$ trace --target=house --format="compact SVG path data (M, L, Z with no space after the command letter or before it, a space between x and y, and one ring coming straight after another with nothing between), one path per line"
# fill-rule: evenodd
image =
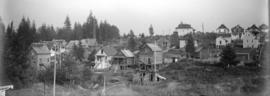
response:
M186 35L186 34L194 32L195 29L192 28L190 24L185 24L182 22L177 26L175 31L179 33L180 36Z
M13 85L8 85L2 86L1 84L0 89L0 96L6 96L6 91L10 89L13 89Z
M236 27L231 28L231 33L232 31L231 36L232 40L241 39L241 36L244 32L244 28L243 28L239 25L234 26Z
M74 48L72 47L79 45L80 40L79 42L79 40L71 40L67 43L66 47L68 51L70 51Z
M180 50L181 48L185 48L187 41L184 39L180 39L179 42L179 46ZM198 41L196 40L194 40L194 47L198 47Z
M232 41L231 37L228 37L220 36L216 38L216 46L219 48L221 48L231 43Z
M164 50L168 49L171 45L170 46L170 42L169 38L163 37L161 37L156 41L158 46Z
M222 50L217 48L211 47L200 47L196 49L195 52L197 53L197 57L200 59L211 59L218 58L221 51Z
M40 70L42 69L41 66L48 66L46 67L50 66L51 60L50 61L51 55L50 50L48 48L45 44L41 43L33 43L31 46L30 56L31 64L33 64L34 67L38 69L36 70Z
M134 64L135 64L135 56L130 50L126 49L122 49L118 51L113 57L113 65L114 65L120 68L120 70L122 70L126 69L130 66Z
M254 24L252 26L247 28L246 31L246 32L250 32L251 33L258 38L258 34L262 31Z
M99 69L97 70L102 69L106 69L110 67L111 67L113 61L113 57L117 54L117 50L113 47L111 46L106 46L97 51L97 53L95 55L95 64L94 69Z
M245 32L242 36L241 38L243 41L243 48L257 48L259 45L260 44L258 39L257 38L253 33L249 32Z
M163 59L164 63L174 63L179 61L185 58L186 58L186 54L185 51L178 49L169 49L168 51L163 54L164 61Z
M162 64L162 49L158 46L152 43L147 43L143 45L142 45L140 49L140 50L139 54L138 52L139 58L143 63L148 64L154 64L154 63L158 64Z
M254 61L254 57L256 54L256 49L252 48L235 48L236 58L236 60L241 62L242 63L249 63Z
M223 24L221 24L216 30L217 33L229 33L229 29Z
M80 40L83 47L86 48L95 48L98 44L96 39L95 38L91 39L87 38L89 39L84 39Z

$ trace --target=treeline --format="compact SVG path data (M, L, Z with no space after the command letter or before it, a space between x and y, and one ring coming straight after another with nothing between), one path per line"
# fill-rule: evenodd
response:
M46 40L46 41L54 39L63 39L67 41L74 40L82 39L87 38L96 38L99 43L101 43L105 41L107 41L118 38L120 37L119 30L117 26L110 24L106 21L102 21L99 23L95 16L91 12L90 14L84 23L75 22L72 26L70 18L67 16L64 22L64 26L60 28L56 28L56 30L53 26L45 25L47 24L42 24L42 26L38 28L37 32L39 41L40 40Z

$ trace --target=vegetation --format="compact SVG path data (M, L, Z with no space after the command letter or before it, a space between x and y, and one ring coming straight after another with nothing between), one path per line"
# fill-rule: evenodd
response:
M9 79L12 84L14 84L15 88L21 88L30 85L35 82L37 74L34 73L36 73L33 67L29 62L28 56L30 51L30 45L36 40L36 31L34 23L31 23L29 19L23 18L22 18L21 22L19 25L18 29L15 31L12 23L8 26L7 31L5 35L5 43L4 54L5 54L3 58L4 62L4 68L6 71L7 78Z
M225 68L229 66L235 66L237 64L236 59L235 61L236 56L235 52L231 46L226 46L222 51L220 55L221 56L220 63L221 61L221 66L225 67Z
M191 56L192 58L195 53L194 39L193 38L191 34L189 34L187 38L187 39L186 43L187 41L185 48L186 53L187 51L187 57L189 57L190 58Z

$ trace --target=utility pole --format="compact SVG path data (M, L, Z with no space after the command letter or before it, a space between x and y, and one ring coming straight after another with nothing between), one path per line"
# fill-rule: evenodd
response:
M53 89L53 96L55 96L55 89L56 77L56 63L54 63L54 76Z
M154 51L154 81L156 81L156 51ZM156 41L155 39L155 44L157 47Z

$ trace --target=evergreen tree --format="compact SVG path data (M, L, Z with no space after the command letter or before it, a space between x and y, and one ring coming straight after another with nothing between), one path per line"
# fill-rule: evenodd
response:
M179 48L179 42L180 44L178 32L174 32L171 36L170 43L171 43L171 47Z
M152 26L153 25L150 25L149 32L150 36L152 37L154 34L154 30Z
M78 59L80 61L82 61L84 58L84 49L80 41L79 44L80 45L74 45L73 48L73 54L77 60Z
M194 40L191 34L190 34L187 39L185 49L187 53L187 57L193 57L193 56L195 52Z
M137 42L135 41L134 37L130 37L128 41L128 49L132 50L130 51L135 51L137 46Z
M23 18L19 25L18 30L17 28L17 33L14 32L12 22L11 25L8 27L7 32L6 39L9 40L5 43L9 43L5 46L5 49L9 49L5 51L5 59L4 64L6 71L7 76L12 83L13 84L15 85L15 88L19 88L24 87L33 83L36 79L36 71L34 67L30 63L28 58L30 50L30 46L33 42L35 39L35 31L32 25L32 29L31 27L31 23L29 19L25 20L27 19Z
M235 60L236 56L235 52L232 47L228 45L228 46L225 47L222 51L220 55L221 55L221 57L220 62L221 62L223 67L226 67L232 65L236 65L236 61Z

